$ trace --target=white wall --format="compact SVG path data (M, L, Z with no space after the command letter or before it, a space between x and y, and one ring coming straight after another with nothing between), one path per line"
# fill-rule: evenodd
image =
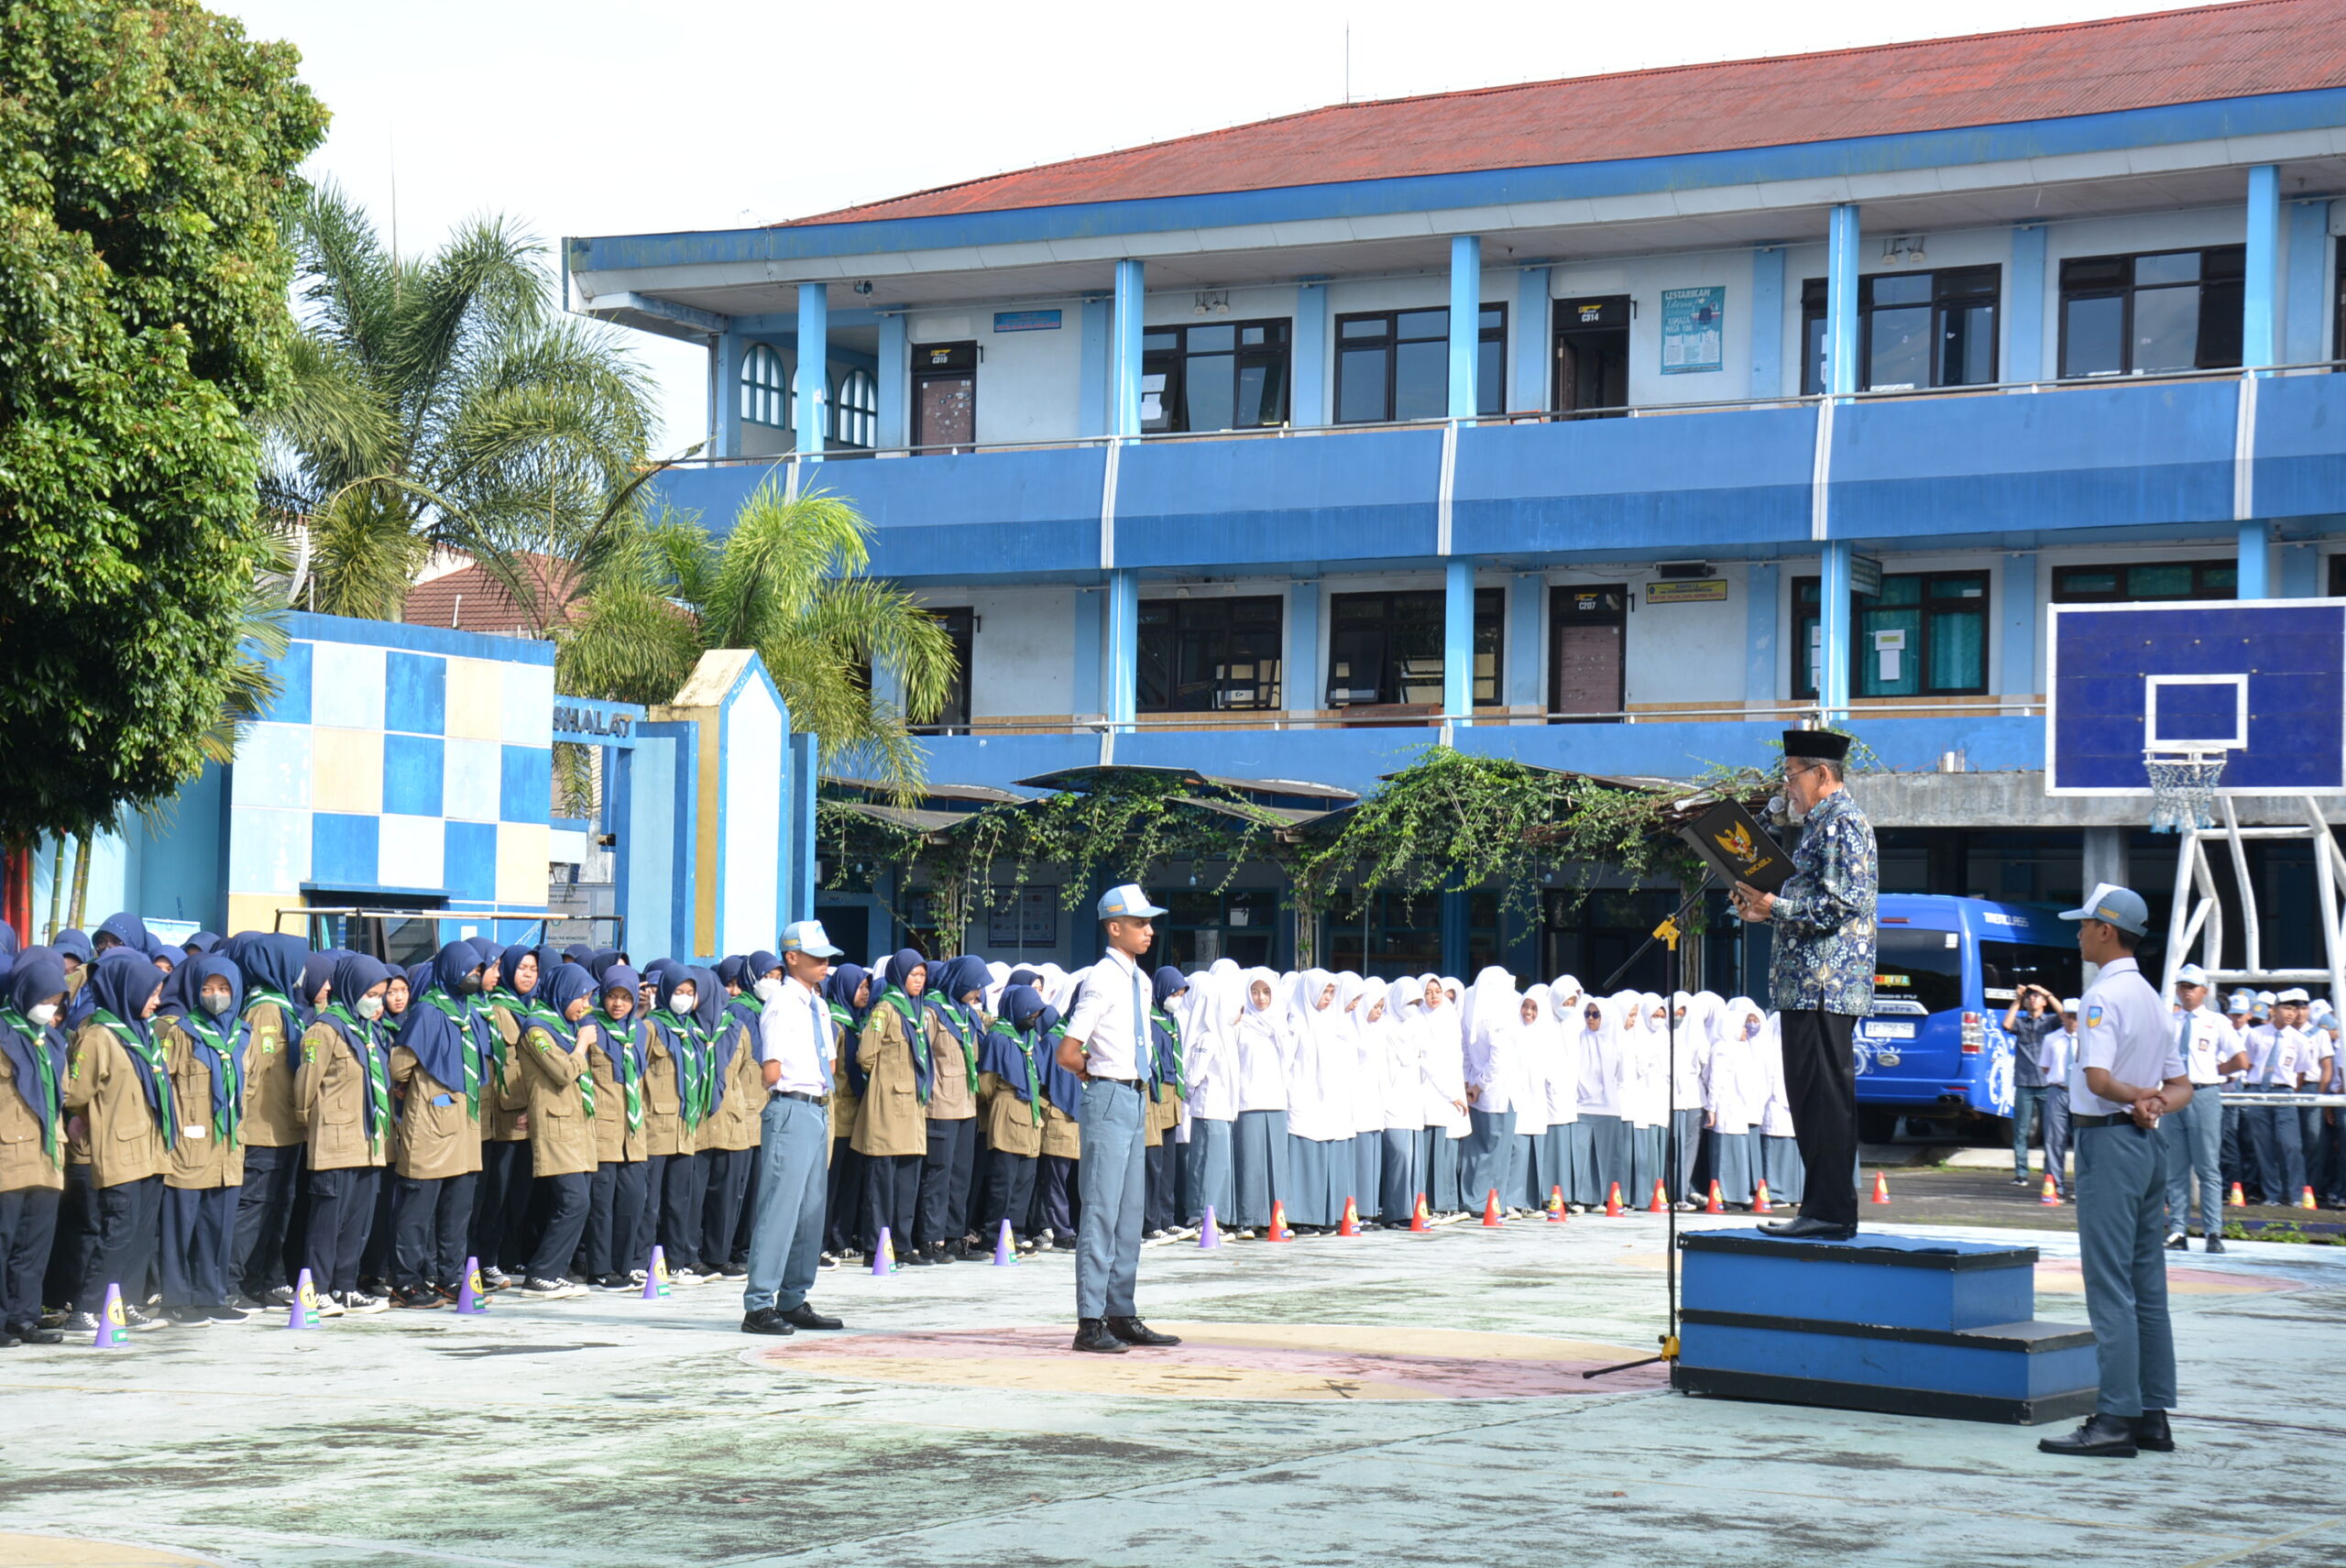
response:
M1074 589L1055 587L1037 588L929 589L917 596L924 604L940 608L969 607L978 619L970 674L972 718L1048 715L1062 716L1072 711L1074 696Z
M779 884L780 831L784 810L783 715L773 693L762 679L749 679L726 709L723 749L725 839L721 853L726 873L715 950L720 953L754 950L777 938L785 891Z
M981 302L961 310L913 313L906 323L911 345L975 341L981 356L976 376L976 439L981 444L1066 440L1080 434L1079 389L1083 312L1080 299L1027 301L999 309L1060 311L1061 326L1056 330L996 333L992 329L996 304Z

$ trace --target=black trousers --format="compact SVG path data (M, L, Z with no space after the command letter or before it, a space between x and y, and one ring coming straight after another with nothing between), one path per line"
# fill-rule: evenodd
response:
M1011 1155L997 1149L989 1153L979 1213L979 1233L982 1242L991 1243L998 1237L1002 1223L1007 1218L1014 1233L1026 1234L1037 1165L1037 1157Z
M977 1142L975 1116L955 1120L931 1120L927 1124L928 1150L921 1163L915 1241L922 1246L948 1245L960 1242L968 1233L969 1204Z
M695 1156L703 1168L702 1234L699 1255L705 1267L713 1272L733 1262L750 1172L758 1164L757 1149L710 1149Z
M394 1202L396 1178L387 1166L377 1183L373 1218L368 1229L367 1243L361 1256L359 1277L363 1281L378 1286L390 1279L393 1266Z
M911 1245L924 1157L919 1155L870 1156L865 1157L865 1223L864 1251L877 1246L879 1233L884 1228L889 1232L892 1246L899 1252Z
M1798 1147L1807 1172L1800 1215L1825 1223L1854 1226L1859 1218L1854 1179L1858 1146L1853 1053L1854 1015L1803 1008L1781 1013L1781 1033L1785 1082Z
M305 1187L309 1201L304 1253L313 1288L321 1293L342 1294L355 1290L374 1214L380 1168L366 1167L310 1172Z
M649 1245L645 1216L648 1173L644 1160L599 1163L590 1180L588 1216L578 1250L577 1267L589 1278L648 1267Z
M244 1184L237 1191L232 1266L236 1286L246 1296L258 1301L273 1289L291 1283L291 1271L287 1265L288 1225L305 1163L306 1148L299 1144L280 1146L246 1146Z
M735 1225L727 1252L728 1261L746 1272L749 1249L755 1224L757 1196L763 1173L762 1139L760 1147L746 1151L747 1173L742 1182ZM828 1250L828 1230L836 1223L836 1219L827 1214L827 1230L823 1248Z
M167 1187L160 1197L159 1259L164 1307L225 1307L231 1291L229 1261L234 1241L238 1189L230 1187L192 1190Z
M96 1223L75 1297L76 1310L102 1312L108 1284L119 1284L126 1304L142 1307L148 1296L146 1282L154 1257L159 1229L163 1178L159 1175L94 1190Z
M434 1284L456 1291L463 1281L478 1174L468 1172L440 1179L393 1178L390 1183L393 1198L389 1278L402 1289Z
M834 1138L828 1179L828 1214L825 1250L834 1254L868 1249L869 1238L861 1234L861 1226L868 1212L864 1196L864 1157L853 1149L850 1137Z
M69 1163L41 1293L44 1303L79 1303L83 1277L99 1234L99 1201L88 1165Z
M50 1257L62 1193L56 1189L36 1188L0 1192L0 1327L12 1328L37 1324L42 1313L44 1276Z
M586 1222L589 1205L590 1174L580 1172L536 1178L535 1184L545 1201L543 1224L527 1267L528 1278L552 1281L565 1278L575 1255Z
M658 1231L666 1263L671 1271L685 1267L702 1273L700 1247L707 1168L696 1155L680 1154L668 1157L660 1191Z
M1032 1223L1036 1232L1047 1231L1058 1236L1072 1239L1077 1235L1077 1158L1044 1155L1039 1157Z
M523 1270L532 1241L528 1223L533 1190L531 1146L526 1139L517 1140L485 1140L482 1146L483 1169L476 1188L470 1251L487 1269L495 1269L510 1275Z
M1164 1140L1157 1146L1145 1149L1145 1194L1143 1228L1145 1233L1173 1229L1177 1223L1176 1209L1178 1192L1178 1157L1180 1147L1172 1141L1174 1129L1168 1128L1162 1135ZM1349 1144L1343 1148L1341 1157L1348 1160L1354 1158L1354 1151ZM1363 1202L1373 1209L1375 1193L1365 1196Z

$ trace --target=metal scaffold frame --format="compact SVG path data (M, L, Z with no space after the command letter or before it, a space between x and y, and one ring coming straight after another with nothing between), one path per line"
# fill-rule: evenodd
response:
M2299 796L2306 821L2291 825L2242 827L2233 797L2218 796L2221 824L2206 827L2186 825L2179 848L2161 992L2171 996L2176 974L2196 941L2211 987L2328 984L2332 998L2346 998L2346 851L2341 850L2316 796ZM2251 840L2272 842L2310 841L2326 969L2282 969L2264 966L2261 924L2248 866L2246 845ZM2224 917L2210 863L2210 843L2223 845L2240 895L2245 962L2237 968L2224 965Z

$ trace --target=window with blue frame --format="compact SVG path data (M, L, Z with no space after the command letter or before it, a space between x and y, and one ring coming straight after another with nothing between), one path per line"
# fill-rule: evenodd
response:
M1982 695L1987 692L1989 573L1979 571L1885 575L1880 596L1852 595L1850 691L1857 697ZM1794 579L1794 696L1814 697L1821 653L1820 579L1812 576Z
M754 344L744 356L740 372L740 417L745 422L778 428L788 427L791 388L781 354L766 344Z

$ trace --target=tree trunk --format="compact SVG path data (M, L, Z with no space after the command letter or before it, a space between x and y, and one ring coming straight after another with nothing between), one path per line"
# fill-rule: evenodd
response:
M51 899L46 942L52 943L64 923L62 917L65 912L66 888L65 884L66 850L65 839L60 836L54 840L51 877Z
M85 919L92 843L91 835L84 833L77 839L72 897L68 915L68 926L79 929L86 929Z

